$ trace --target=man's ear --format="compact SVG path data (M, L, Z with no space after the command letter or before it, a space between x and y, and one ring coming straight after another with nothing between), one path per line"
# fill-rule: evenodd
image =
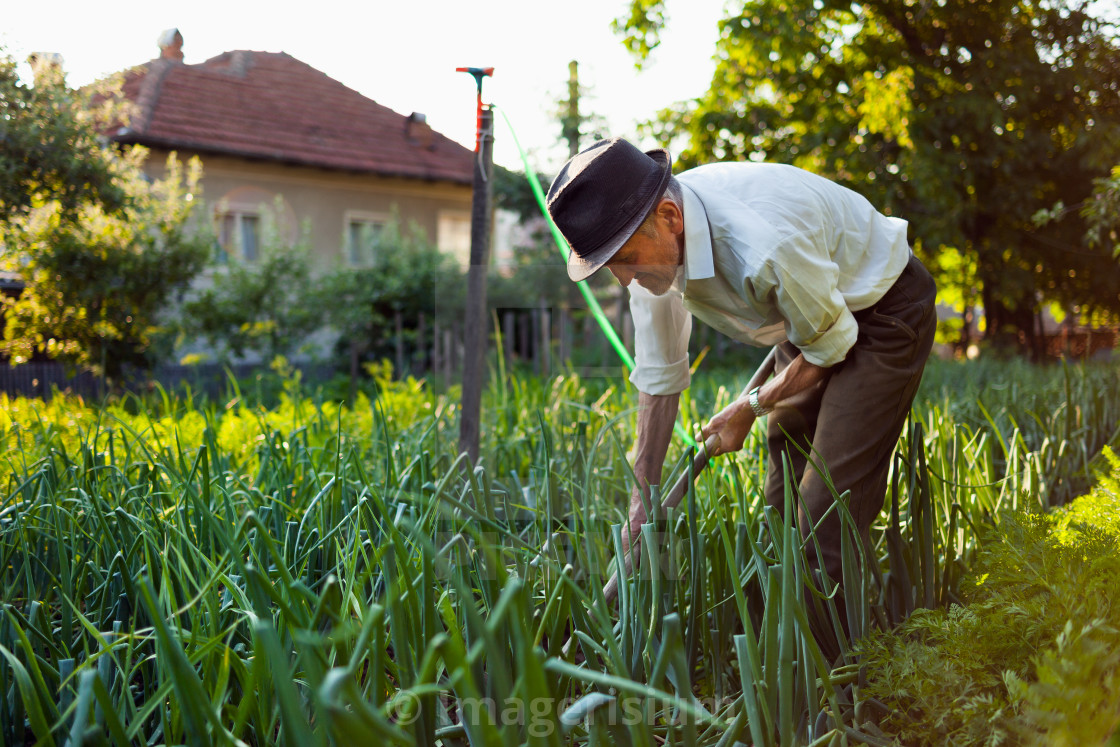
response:
M679 234L684 232L684 226L683 213L676 203L667 198L663 198L658 204L657 209L657 213L660 218L665 221L670 230L674 234Z

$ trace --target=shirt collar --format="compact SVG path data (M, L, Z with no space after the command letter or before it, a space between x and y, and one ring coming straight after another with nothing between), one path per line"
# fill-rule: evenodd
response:
M700 199L692 189L681 183L684 203L685 241L685 281L711 278L715 276L714 269L713 250L710 231L705 208Z

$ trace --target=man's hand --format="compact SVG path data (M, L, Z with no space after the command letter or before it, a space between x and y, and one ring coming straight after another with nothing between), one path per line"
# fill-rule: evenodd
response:
M745 439L756 419L754 412L747 401L746 396L733 402L718 413L701 429L702 438L706 440L713 435L719 435L719 442L712 455L728 453L740 450L743 446Z
M647 519L641 496L636 486L632 491L627 526L623 527L622 534L622 544L624 556L629 556L631 546L640 540L641 526Z
M759 388L758 397L759 404L768 412L781 402L806 389L817 385L829 377L831 369L816 366L807 361L799 354L788 366ZM720 436L720 444L713 450L713 455L738 451L743 447L746 437L757 418L745 391L742 396L730 404L713 417L701 430L702 437L706 439L714 434Z

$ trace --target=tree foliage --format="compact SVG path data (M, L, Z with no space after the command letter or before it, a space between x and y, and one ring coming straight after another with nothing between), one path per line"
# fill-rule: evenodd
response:
M1096 180L1093 193L1082 209L1082 214L1088 223L1086 241L1090 246L1109 249L1115 259L1120 260L1120 164L1113 168L1109 177Z
M588 110L586 103L592 96L592 87L584 84L578 80L578 61L573 60L569 65L570 74L567 97L556 103L555 115L560 125L560 139L567 144L570 157L585 147L588 140L593 141L605 138L606 124L605 118L596 113Z
M493 177L494 202L497 208L511 211L517 213L521 223L542 217L542 213L527 176L524 172L511 170L495 163ZM552 177L538 171L535 176L542 188L547 189Z
M93 200L70 209L57 199L33 206L25 218L3 225L7 268L17 270L27 285L18 298L4 298L5 329L0 348L16 364L29 360L36 351L72 366L89 369L117 380L127 364L145 368L153 362L150 355L162 329L160 314L175 293L184 289L203 267L210 249L205 239L194 235L188 226L202 164L194 158L186 170L172 155L165 178L149 183L140 168L146 152L137 147L113 163L114 185L125 197L124 205L112 213Z
M941 248L951 247L963 261L952 260L955 271L940 276L941 287L953 287L959 304L982 301L989 335L1031 333L1035 313L1043 301L1120 314L1120 270L1109 249L1082 243L1087 224L1079 213L1040 228L1032 219L1034 212L1057 202L1080 204L1120 156L1120 50L1115 27L1094 14L1097 4L1062 0L1006 0L950 2L903 0L750 0L735 4L721 24L712 87L695 100L666 109L651 127L664 143L685 135L689 144L679 158L683 167L713 160L765 159L791 163L822 173L861 192L886 211L906 217L925 257L936 269ZM664 22L662 1L634 0L630 19L619 23L620 31L640 41L630 45L641 54L656 45L650 39Z
M18 298L3 298L4 336L0 348L17 365L38 352L75 367L87 368L116 379L127 365L147 366L162 327L158 315L175 292L184 288L203 266L209 248L187 229L202 168L196 159L186 168L171 157L165 178L152 182L141 171L147 152L139 147L120 152L101 142L100 128L121 114L118 99L100 85L84 93L69 89L58 66L38 66L33 87L24 84L17 76L13 60L0 55L0 233L0 265L21 275L26 287Z
M214 267L207 284L200 286L182 306L182 333L187 337L202 337L222 360L245 357L248 353L257 353L265 360L273 360L278 356L290 356L324 321L324 309L315 293L307 246L303 244L287 245L274 238L265 243L257 260L249 263L231 257Z
M109 111L114 98L105 96L102 89L92 89L84 94L66 88L60 67L45 64L38 66L34 87L19 79L14 59L0 51L0 222L26 215L39 202L54 201L63 215L70 216L91 199L109 210L118 209L126 199L122 186L115 178L114 155L99 142L98 124ZM101 100L110 106L87 106L92 95L101 95Z
M415 339L422 315L429 326L439 318L444 324L461 317L466 284L453 260L429 242L418 227L403 229L395 218L381 230L376 239L371 264L362 268L340 268L320 281L321 301L329 323L357 357L374 360L393 357L398 316L401 322L402 334Z

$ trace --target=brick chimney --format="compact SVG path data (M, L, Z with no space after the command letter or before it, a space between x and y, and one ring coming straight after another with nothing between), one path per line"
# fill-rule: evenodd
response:
M434 144L433 132L431 126L427 123L425 113L414 112L407 117L405 125L407 140L412 143L428 149L434 149Z
M160 58L179 62L183 61L184 56L182 51L183 37L177 28L172 28L164 31L160 34L157 42L160 49Z

